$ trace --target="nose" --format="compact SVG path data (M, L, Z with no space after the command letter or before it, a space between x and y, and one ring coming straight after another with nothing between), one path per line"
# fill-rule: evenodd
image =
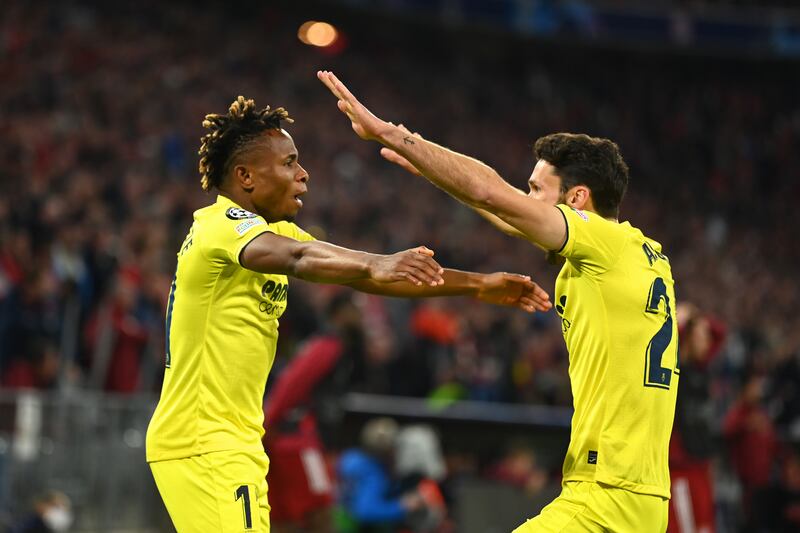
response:
M302 182L305 183L309 180L309 175L307 171L300 165L298 163L298 175L297 179Z

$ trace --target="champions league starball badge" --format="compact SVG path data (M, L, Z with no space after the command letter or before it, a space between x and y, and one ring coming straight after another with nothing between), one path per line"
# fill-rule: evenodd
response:
M232 208L227 209L225 215L230 219L235 220L248 219L257 217L258 215L241 208L230 207Z

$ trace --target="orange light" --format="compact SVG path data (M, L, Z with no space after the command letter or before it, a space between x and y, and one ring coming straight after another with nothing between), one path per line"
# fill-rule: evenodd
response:
M328 23L317 21L307 21L301 25L298 31L298 37L303 43L314 46L321 47L326 47L334 43L338 37L338 33L335 27Z

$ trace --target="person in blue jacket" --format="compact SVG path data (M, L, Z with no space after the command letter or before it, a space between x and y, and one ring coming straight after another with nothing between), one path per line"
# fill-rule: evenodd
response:
M391 467L394 456L395 442L398 432L398 425L394 420L387 418L377 418L368 422L364 427L361 434L361 448L353 448L343 452L338 464L338 474L340 486L340 505L346 516L347 525L340 523L340 529L352 533L363 533L390 532L398 530L409 515L424 508L425 502L417 492L399 494L391 476Z

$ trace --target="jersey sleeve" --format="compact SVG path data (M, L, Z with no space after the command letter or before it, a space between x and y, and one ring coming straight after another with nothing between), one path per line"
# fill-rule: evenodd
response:
M240 264L240 255L245 246L258 236L267 232L274 232L273 228L260 216L255 215L251 217L239 219L231 219L222 213L208 221L206 231L204 231L205 238L203 247L207 255L215 259L220 259L227 263Z
M562 213L566 222L567 232L565 243L557 253L573 264L580 271L590 274L599 275L609 269L616 261L629 237L616 223L607 220L595 213L577 210L562 204L556 206Z

